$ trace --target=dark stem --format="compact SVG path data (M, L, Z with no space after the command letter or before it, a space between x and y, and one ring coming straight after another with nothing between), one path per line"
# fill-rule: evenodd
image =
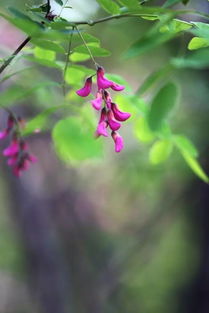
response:
M47 9L46 16L50 13L51 9L50 0L47 0Z
M13 53L2 65L0 68L0 74L4 71L7 66L9 65L16 55L20 54L19 53L26 45L31 39L31 37L27 37L20 45Z

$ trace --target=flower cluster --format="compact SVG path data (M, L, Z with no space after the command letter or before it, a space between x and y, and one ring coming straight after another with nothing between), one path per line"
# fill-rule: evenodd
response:
M104 74L105 74L103 67L97 67L97 86L98 88L95 99L91 101L93 108L101 112L99 121L96 132L96 137L103 136L108 137L108 133L107 128L109 127L111 131L111 135L114 141L115 145L115 151L120 152L123 148L124 144L123 143L123 138L119 135L118 130L121 126L121 122L125 121L132 115L129 113L123 112L119 110L118 105L113 102L109 92L106 90L110 88L115 91L122 91L125 87L105 78ZM92 85L92 76L87 78L85 82L84 87L80 89L76 92L79 96L83 97L87 97L91 93Z
M23 171L27 170L30 166L30 163L36 162L37 158L33 155L28 152L28 146L26 142L24 141L20 135L19 131L22 121L21 119L17 119L11 114L9 114L7 123L7 127L2 131L0 133L0 139L4 139L5 138L11 134L11 141L8 147L3 150L3 155L8 158L7 160L7 164L12 167L12 168L14 175L19 177Z

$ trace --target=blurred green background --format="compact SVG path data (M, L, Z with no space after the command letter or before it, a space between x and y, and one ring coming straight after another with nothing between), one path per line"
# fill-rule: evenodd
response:
M122 131L125 141L125 150L117 156L113 151L112 142L105 142L105 156L101 161L85 163L76 168L66 165L59 161L54 150L49 132L29 137L32 151L38 156L39 160L20 180L13 178L1 155L0 196L1 200L0 239L0 312L5 313L43 312L50 313L74 312L79 313L159 313L209 313L209 193L208 186L194 175L178 153L174 151L168 161L156 166L150 164L148 154L151 145L137 142L130 125L125 125ZM121 57L124 51L151 26L151 22L141 19L122 19L86 28L88 32L101 38L102 46L112 51L112 56L100 60L108 72L122 75L135 91L149 74L163 66L170 58L187 53L186 48L191 36L187 34L171 41L139 57L127 60ZM200 161L205 170L209 173L208 150L208 134L209 116L208 99L209 95L208 70L187 70L173 71L169 76L181 86L181 94L178 107L172 117L171 127L178 133L183 133L193 140L200 153ZM37 113L43 106L47 108L53 103L61 101L61 97L49 89L41 89L32 97L15 106L15 110L29 119ZM25 36L1 18L0 23L1 35L0 58L9 55ZM56 71L38 67L2 84L0 88L1 92L18 79L20 84L34 83L53 75L56 82L60 78ZM103 16L104 12L96 11L95 2L82 2L82 8L88 5L88 17L84 9L81 15L84 19L90 18L90 12L94 12L93 18ZM193 0L187 7L208 13L208 2L204 0L198 1ZM10 5L24 9L25 1L3 0L0 5L1 12ZM145 99L149 99L156 90L150 90ZM39 1L27 1L31 4L39 4ZM5 114L1 112L1 123ZM14 66L20 66L17 61Z

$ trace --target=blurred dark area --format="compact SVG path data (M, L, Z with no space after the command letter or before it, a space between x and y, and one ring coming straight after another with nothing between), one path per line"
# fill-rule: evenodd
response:
M65 164L58 159L54 150L49 132L28 137L31 149L38 158L38 162L19 179L13 176L5 161L4 157L0 155L0 195L1 199L0 242L0 313L116 313L158 313L209 313L209 192L208 185L197 178L189 169L179 154L175 151L167 162L157 166L150 165L148 157L148 146L134 139L130 125L123 133L127 145L123 153L114 155L111 143L106 143L105 158L99 162L83 164L76 168ZM178 55L180 50L185 52L191 35L187 34L161 46L141 57L125 60L121 56L122 52L144 32L150 27L150 21L139 19L123 19L104 24L100 24L87 31L101 38L104 47L112 51L112 56L101 61L108 71L122 75L130 84L136 90L149 74L162 66L172 57ZM206 172L209 173L208 144L209 118L208 96L209 97L208 70L188 70L177 71L171 74L181 87L181 101L173 117L172 128L192 139L200 152L200 161ZM61 99L54 91L39 89L35 96L13 105L15 111L28 119ZM0 18L0 58L8 56L25 37L15 28ZM4 82L0 86L1 92L17 81L20 85L31 84L53 74L56 82L61 78L57 72L40 66L32 71L27 71ZM187 7L208 13L208 0L191 1ZM3 10L10 5L24 8L25 1L2 1L0 9ZM16 61L12 66L19 68L26 66L27 60ZM1 129L5 126L6 113L1 110L0 115ZM1 142L1 151L5 145ZM94 16L102 14L98 11ZM93 1L87 5L94 5Z

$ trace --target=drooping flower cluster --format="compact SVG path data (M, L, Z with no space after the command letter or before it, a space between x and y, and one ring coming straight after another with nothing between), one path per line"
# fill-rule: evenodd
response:
M98 88L95 99L91 101L92 107L98 111L101 111L100 116L99 122L97 127L96 134L97 137L102 136L109 137L107 129L109 127L111 131L111 135L114 141L115 145L115 151L120 152L123 148L124 144L123 143L123 138L119 135L118 130L121 126L121 122L125 121L132 115L129 113L120 111L117 104L113 102L110 93L106 90L110 88L115 91L122 91L125 87L105 78L104 74L105 74L103 67L98 67L97 72L97 86ZM87 97L91 93L92 87L92 76L87 78L85 82L84 87L80 89L76 92L79 96L83 97Z
M19 130L20 127L22 122L21 119L17 119L11 114L9 114L7 122L7 126L4 130L0 132L0 139L4 139L10 135L11 133L11 141L8 147L3 150L3 155L8 158L7 160L7 164L11 167L14 175L19 177L21 175L22 171L28 170L30 166L30 163L36 162L37 158L33 155L28 152L28 146L27 144L20 135Z

